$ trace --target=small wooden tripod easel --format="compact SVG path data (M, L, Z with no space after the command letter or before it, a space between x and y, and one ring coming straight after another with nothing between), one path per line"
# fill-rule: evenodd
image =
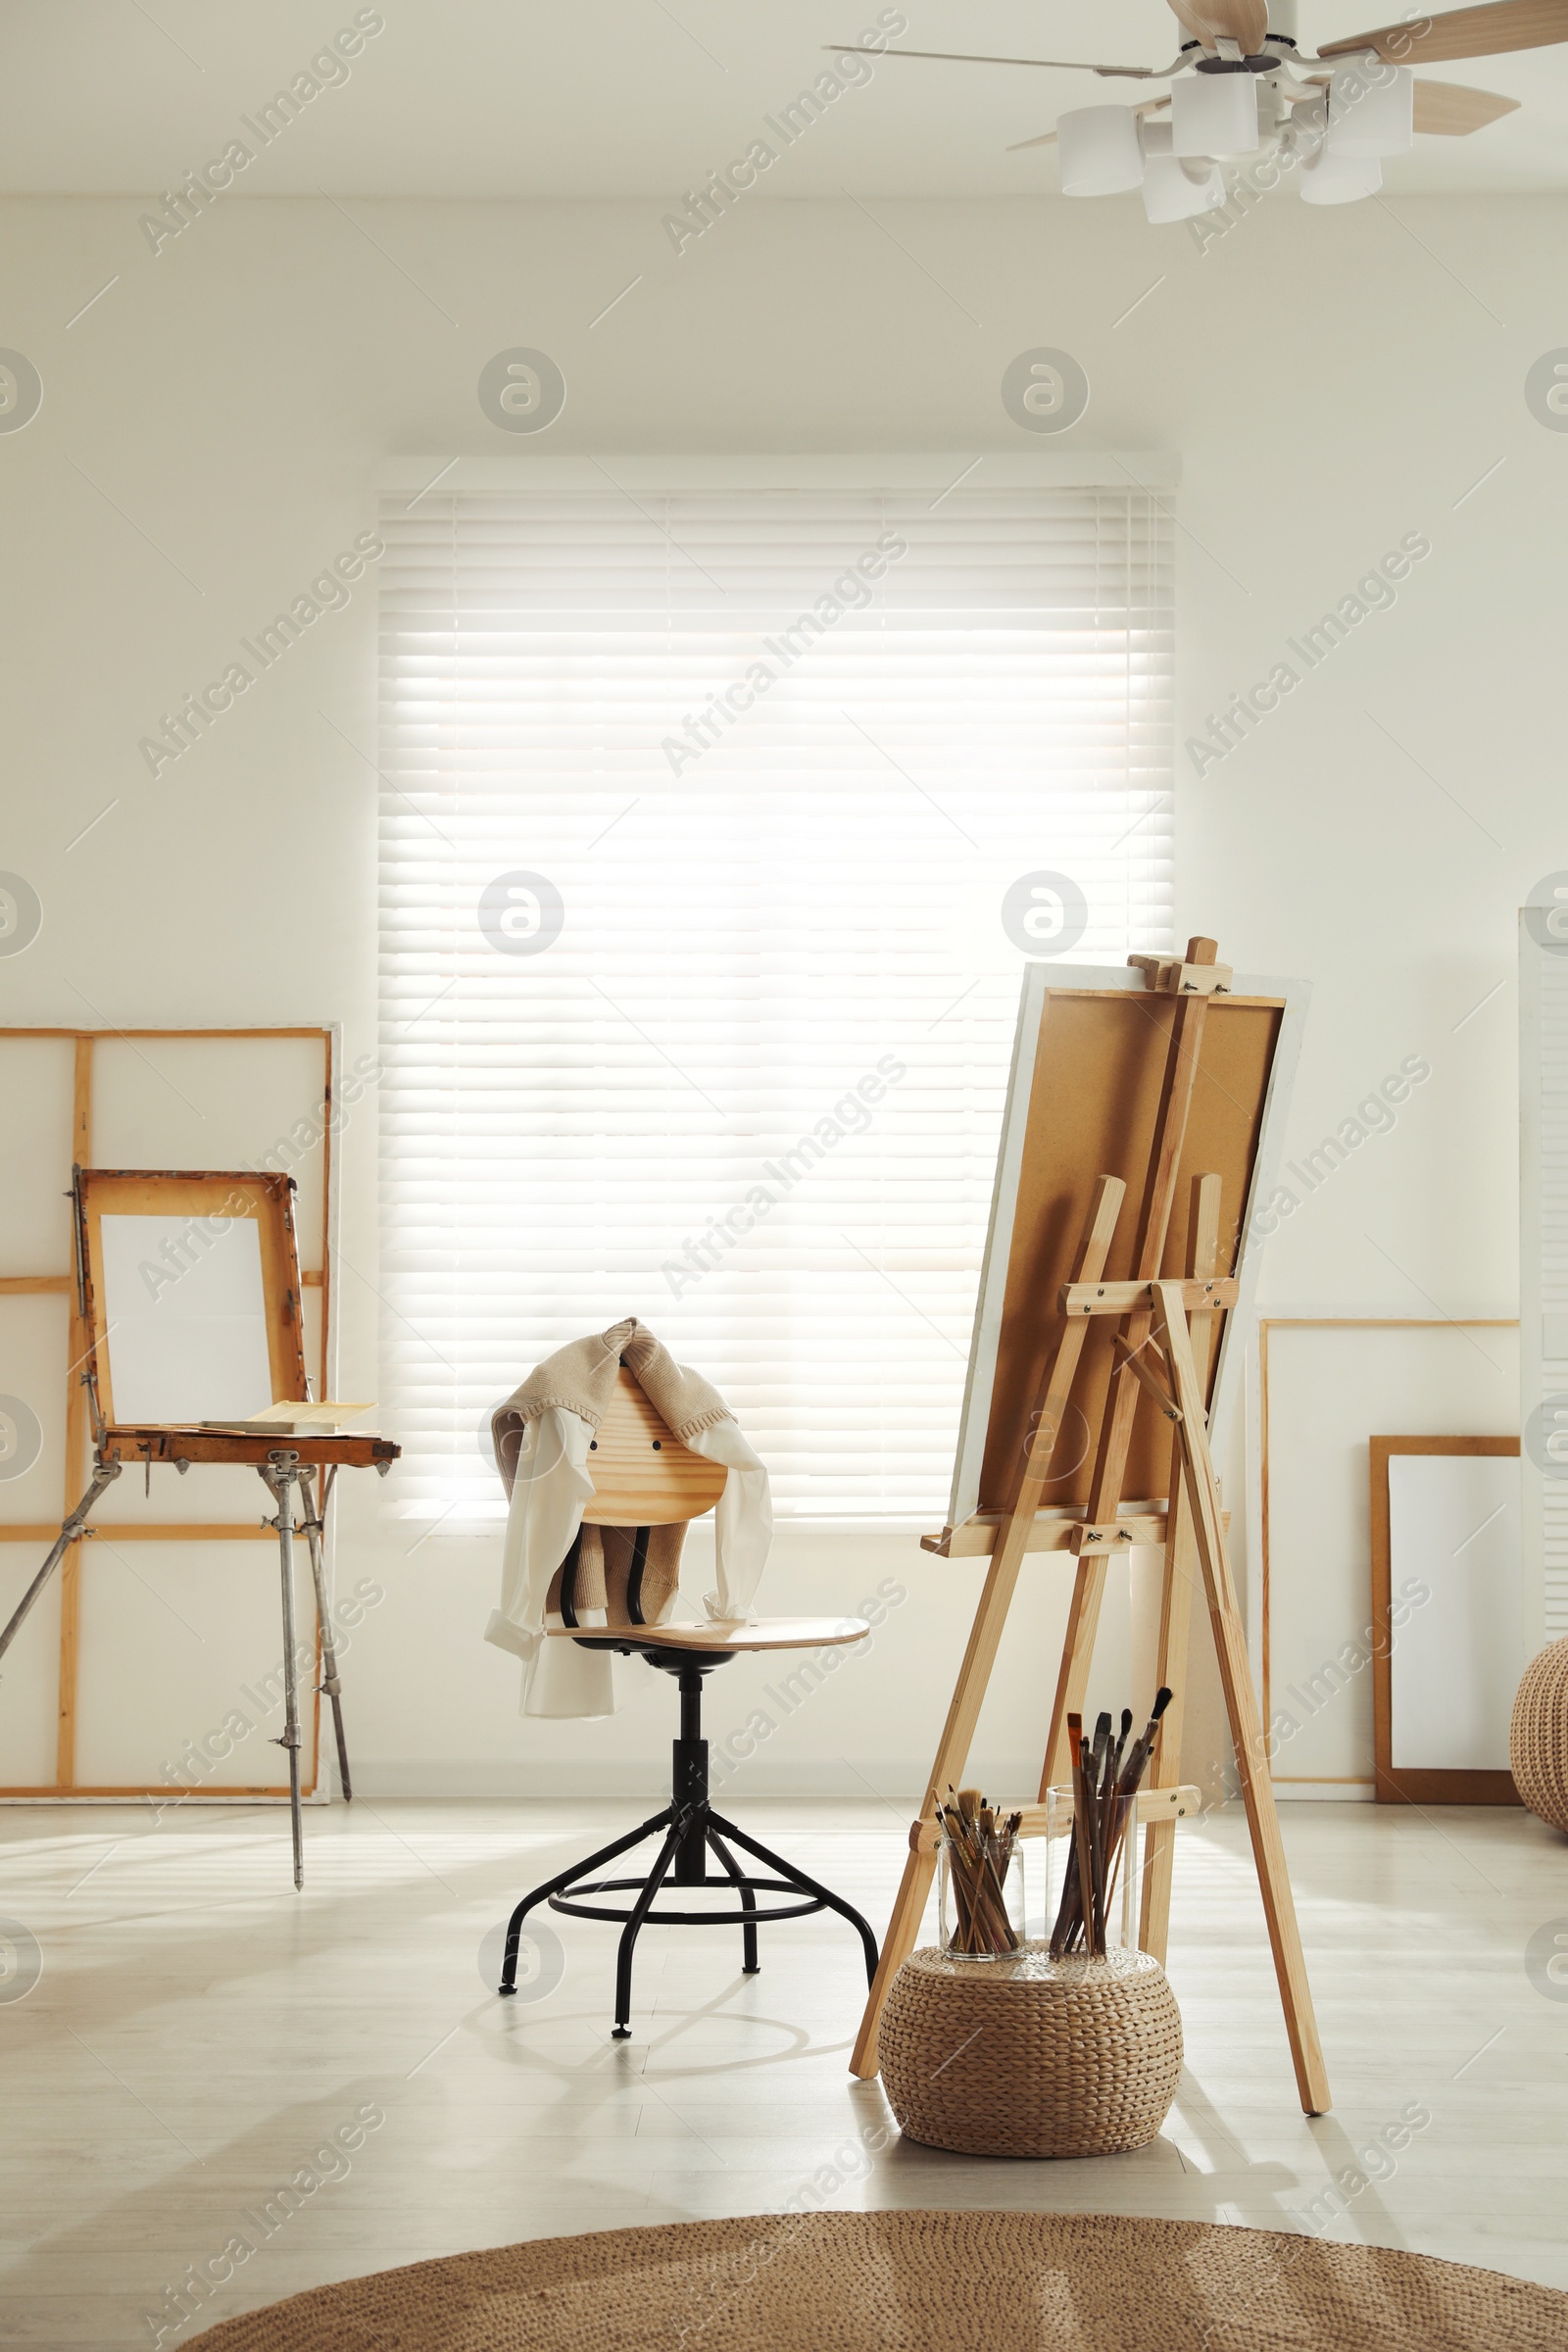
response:
M1155 1680L1177 1692L1162 1721L1150 1782L1155 1789L1178 1785L1185 1660L1195 1568L1201 1574L1301 2105L1310 2115L1328 2110L1330 2099L1226 1543L1225 1524L1205 1422L1211 1326L1238 1298L1237 1282L1215 1278L1220 1209L1218 1176L1195 1179L1187 1280L1163 1278L1161 1267L1210 997L1231 981L1211 940L1197 938L1183 960L1135 957L1151 988L1178 996L1137 1231L1131 1281L1102 1282L1127 1184L1117 1176L1099 1177L1069 1282L1056 1300L1041 1301L1041 1318L1059 1319L1059 1334L1041 1385L1018 1488L997 1530L994 1550L852 2060L852 2072L866 2078L877 2073L877 2026L889 1985L914 1944L936 1867L931 1839L920 1836L940 1793L961 1779L1016 1583L1027 1551L1093 1317L1116 1317L1115 1365L1102 1413L1088 1508L1069 1527L1076 1572L1040 1794L1066 1778L1066 1716L1082 1710L1109 1553L1163 1538L1163 1584ZM1152 1401L1173 1426L1171 1464L1163 1521L1137 1520L1118 1513L1136 1413ZM1140 1943L1164 1961L1176 1823L1153 1820L1146 1833Z

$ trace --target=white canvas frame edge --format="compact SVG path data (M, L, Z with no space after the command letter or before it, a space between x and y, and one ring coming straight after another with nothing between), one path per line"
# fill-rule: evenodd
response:
M994 1390L996 1361L1016 1207L1016 1193L1029 1113L1029 1092L1019 1084L1021 1070L1031 1072L1048 990L1143 993L1148 985L1142 971L1129 966L1080 965L1029 962L1025 967L961 1413L949 1509L949 1526L959 1527L975 1514ZM1247 1233L1258 1200L1273 1184L1283 1152L1284 1130L1310 993L1308 981L1237 973L1234 994L1281 999L1284 1008L1265 1099L1251 1186L1242 1212L1238 1302L1227 1318L1210 1416L1210 1445L1217 1456L1222 1449L1252 1324L1261 1250L1247 1247Z
M325 1286L323 1297L324 1326L320 1375L327 1399L335 1396L338 1378L339 1317L337 1306L338 1242L341 1211L342 1165L342 1134L347 1122L340 1122L328 1152L323 1206L323 1232ZM337 1021L323 1025L326 1042L326 1074L327 1096L333 1117L338 1113L342 1055L342 1023ZM328 1579L330 1583L330 1555L328 1551Z
M1545 1546L1544 1479L1522 1442L1528 1419L1546 1395L1542 1254L1540 1246L1545 1170L1540 1096L1543 1059L1542 949L1529 928L1528 909L1518 910L1519 970L1519 1183L1520 1189L1519 1348L1521 1465L1521 1629L1528 1656L1545 1644Z
M1421 1470L1467 1460L1500 1473L1505 1487L1511 1470L1518 1472L1518 1493L1522 1502L1527 1458L1522 1448L1514 1455L1493 1453L1484 1446L1461 1443L1449 1450L1434 1453L1409 1438L1394 1437L1385 1459L1388 1508L1388 1570L1391 1592L1395 1590L1401 1542L1409 1533L1401 1524L1401 1508L1409 1505L1408 1482L1418 1482ZM1391 1771L1495 1771L1507 1769L1507 1720L1514 1690L1531 1653L1523 1625L1525 1569L1521 1544L1518 1600L1519 1656L1509 1662L1505 1696L1498 1690L1498 1712L1501 1720L1500 1762L1435 1762L1429 1757L1413 1757L1399 1748L1401 1683L1407 1700L1412 1696L1410 1644L1391 1641L1389 1660L1389 1767ZM1502 1595L1492 1613L1494 1623L1505 1622L1506 1596ZM1464 1654L1470 1670L1474 1671L1474 1648ZM1446 1710L1441 1701L1436 1711L1441 1716Z

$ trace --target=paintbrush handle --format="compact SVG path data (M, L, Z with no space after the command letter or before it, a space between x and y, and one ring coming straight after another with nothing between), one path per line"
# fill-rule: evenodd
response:
M1077 1828L1078 1868L1081 1914L1089 1950L1093 1954L1095 1910L1092 1808L1088 1791L1086 1771L1080 1762L1075 1790L1075 1816Z
M1057 1915L1050 1939L1051 1957L1059 1959L1067 1946L1077 1918L1078 1898L1078 1879L1076 1853L1076 1826L1070 1829Z

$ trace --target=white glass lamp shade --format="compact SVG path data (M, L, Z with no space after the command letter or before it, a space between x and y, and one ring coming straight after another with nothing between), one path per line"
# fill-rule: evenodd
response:
M1348 157L1335 152L1327 141L1301 164L1300 192L1302 200L1310 204L1333 205L1356 201L1377 194L1382 185L1381 166L1375 158Z
M1139 130L1145 158L1143 196L1147 216L1152 224L1169 223L1221 208L1226 200L1220 168L1209 158L1190 159L1178 157L1171 152L1172 128L1168 122L1152 122L1145 119Z
M1260 146L1258 105L1253 77L1246 73L1211 74L1196 73L1180 74L1172 83L1172 145L1175 156L1230 158L1254 154Z
M1144 169L1136 115L1126 106L1109 105L1069 111L1058 118L1056 128L1063 193L1072 196L1104 196L1128 191L1141 186Z
M1328 144L1330 152L1348 158L1378 158L1409 152L1413 144L1413 74L1406 69L1377 60L1335 71L1329 90Z

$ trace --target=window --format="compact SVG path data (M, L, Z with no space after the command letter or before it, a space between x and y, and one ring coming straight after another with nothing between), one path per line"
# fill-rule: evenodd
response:
M942 1523L1024 948L1099 961L1171 944L1171 567L1167 512L1143 490L617 490L606 475L598 489L388 499L383 515L381 917L384 1409L405 1444L400 1509L460 1526L503 1509L486 1435L491 1407L557 1345L633 1312L718 1386L771 1468L779 1516L841 1524Z

